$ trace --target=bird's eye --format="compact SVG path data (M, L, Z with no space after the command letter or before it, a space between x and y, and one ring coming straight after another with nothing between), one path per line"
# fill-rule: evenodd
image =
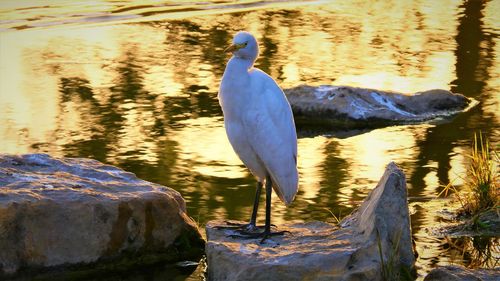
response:
M248 42L245 42L243 45L245 48L248 44Z

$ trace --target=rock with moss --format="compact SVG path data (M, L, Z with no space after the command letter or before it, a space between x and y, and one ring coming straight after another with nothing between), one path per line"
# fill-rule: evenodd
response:
M206 227L208 241L206 247L209 279L214 281L233 280L351 280L404 280L411 279L415 258L412 245L405 176L395 163L390 163L377 186L370 193L358 209L336 226L322 222L292 223L278 226L279 230L289 231L283 236L273 236L260 245L260 239L249 239L233 238L234 230L220 228L226 222L218 221L209 222Z
M94 160L77 158L54 158L45 154L10 155L0 154L0 276L6 277L41 272L46 273L53 269L59 272L61 268L84 274L87 269L94 272L101 270L119 270L142 264L151 264L161 262L171 262L188 259L199 259L203 253L204 241L194 221L187 215L185 202L179 193L170 188L139 179L134 174Z
M500 232L500 215L496 209L491 209L477 214L473 217L462 215L453 216L451 220L448 218L443 220L451 222L437 229L436 232L439 236L468 237L496 237Z
M356 128L363 127L376 127L385 125L411 123L420 122L436 118L449 116L463 111L478 102L476 102L462 95L453 93L447 90L435 89L411 94L407 94L371 89L343 86L334 86L324 85L319 87L307 86L300 86L285 90L286 95L291 105L297 123L321 125L336 127Z

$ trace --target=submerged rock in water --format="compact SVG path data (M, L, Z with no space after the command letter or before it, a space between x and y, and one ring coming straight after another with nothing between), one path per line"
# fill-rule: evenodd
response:
M290 231L283 236L274 236L259 245L260 239L245 239L228 237L234 231L217 228L226 224L221 221L210 221L206 227L208 241L206 247L209 280L379 280L383 279L382 264L395 268L398 273L400 267L407 269L408 275L415 262L412 244L405 177L403 173L394 163L390 163L376 188L372 190L361 206L341 223L340 227L321 222L295 223L278 226L280 230Z
M499 280L500 276L500 269L467 269L461 266L451 265L449 266L439 267L434 269L425 277L424 281L494 281Z
M500 215L495 208L482 212L473 216L467 215L454 215L450 225L446 225L436 230L437 235L441 236L466 237L496 237L500 232Z
M340 127L371 127L386 124L395 124L413 122L419 122L431 119L453 115L468 108L472 101L463 95L453 93L449 91L437 89L416 93L411 95L377 90L344 86L330 86L324 85L319 87L301 86L285 90L286 95L290 103L297 122L325 124Z
M89 265L93 271L104 263L116 269L120 266L199 258L203 253L204 242L195 223L187 216L185 202L179 193L169 188L139 179L133 174L112 166L89 159L66 158L56 159L44 154L31 154L19 156L0 154L0 277L22 272L66 266L72 267Z

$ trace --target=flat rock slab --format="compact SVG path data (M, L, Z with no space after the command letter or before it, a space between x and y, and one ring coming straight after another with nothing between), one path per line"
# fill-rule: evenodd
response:
M424 281L495 281L500 280L500 269L468 269L461 266L452 265L448 266L440 267L434 269L425 277Z
M184 260L182 259L200 257L204 244L196 224L188 217L184 200L178 192L170 188L139 179L133 174L112 166L90 159L68 158L57 159L45 154L12 155L0 154L0 276L14 275L20 271L33 271L77 265L91 265L95 268L96 264L120 262L124 261L128 264Z
M461 95L445 90L437 89L411 94L407 94L355 87L322 85L317 87L309 86L298 86L284 91L290 103L296 119L298 123L312 123L337 126L338 127L372 127L387 124L399 124L420 122L441 117L446 117L462 112L478 102Z
M261 244L259 239L253 239L244 241L227 236L235 234L233 230L218 230L217 227L225 225L225 221L211 221L206 226L209 243L207 252L209 263L209 272L210 280L303 280L307 275L314 281L314 277L318 277L318 273L328 273L328 278L341 277L349 263L351 256L357 249L351 245L350 239L352 235L352 230L340 230L335 226L321 222L314 222L280 225L279 230L285 230L291 232L281 236L275 236ZM244 260L244 266L235 266L235 260ZM215 271L212 267L217 267Z
M403 268L410 272L415 260L412 246L405 175L394 163L390 163L376 188L372 190L360 207L337 226L321 222L293 223L279 226L279 230L290 231L282 236L274 236L261 244L259 239L251 239L233 238L234 230L221 228L227 226L225 221L212 221L206 225L207 237L206 251L208 266L208 278L213 281L232 280L383 280L383 264L399 269ZM382 255L384 262L379 259Z

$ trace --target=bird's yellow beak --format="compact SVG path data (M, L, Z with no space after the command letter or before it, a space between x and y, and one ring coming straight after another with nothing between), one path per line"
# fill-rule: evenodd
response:
M226 53L230 52L234 52L242 48L243 46L244 48L244 44L233 44L229 46L223 51Z

